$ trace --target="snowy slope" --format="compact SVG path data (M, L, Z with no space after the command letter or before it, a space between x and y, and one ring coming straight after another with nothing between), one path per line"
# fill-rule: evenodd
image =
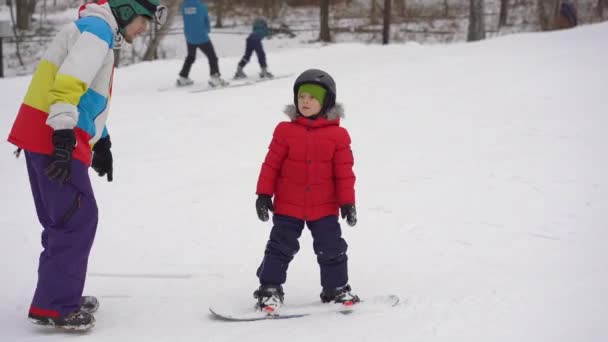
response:
M425 47L414 44L395 46L343 45L285 51L268 55L275 74L298 72L312 66L327 69L338 80L338 100L345 103L347 119L342 123L351 133L356 162L359 223L356 228L343 227L349 247L351 285L363 298L386 293L400 294L409 303L384 313L344 316L316 316L294 320L230 324L210 320L206 309L214 303L250 306L257 281L255 274L271 226L257 220L253 208L256 179L276 122L283 120L282 107L292 101L292 78L209 93L157 92L158 88L173 82L182 60L144 63L117 70L110 125L115 159L115 178L113 184L92 175L100 209L100 224L90 263L86 293L98 295L102 304L94 331L79 338L84 341L416 341L605 341L608 337L607 319L608 253L604 245L608 239L608 146L604 131L608 125L608 47L605 43L608 23L561 32L515 35L473 44ZM2 265L0 332L3 341L64 341L66 335L38 328L24 319L35 284L40 229L36 220L23 159L14 160L11 144L0 144L0 228L0 258ZM292 264L285 289L287 303L306 303L316 300L320 291L318 270L309 233L301 238L302 249ZM7 134L30 78L0 79L0 132ZM208 68L202 59L193 68L192 77L204 80ZM224 57L225 75L238 60ZM247 69L252 74L257 68L254 59Z

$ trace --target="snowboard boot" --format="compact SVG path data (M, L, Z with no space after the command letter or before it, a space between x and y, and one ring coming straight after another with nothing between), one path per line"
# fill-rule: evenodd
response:
M281 285L261 285L258 290L254 291L253 297L257 299L255 309L266 313L269 315L274 315L278 314L279 310L283 303L284 297L284 293Z
M352 306L360 302L359 297L351 292L351 288L348 284L341 287L336 288L332 289L323 289L320 295L322 303L332 303L341 304L348 307Z
M188 86L193 84L194 82L190 78L186 77L179 76L179 77L176 82L176 85L179 87Z
M99 303L96 297L92 296L84 296L81 298L80 307L80 311L82 311L90 314L94 313L98 310L99 306Z
M78 310L63 317L51 317L33 313L30 311L28 315L28 319L35 324L44 326L61 328L66 330L85 331L95 326L95 319L93 315L81 309Z
M223 79L221 77L219 73L218 73L211 75L211 76L208 82L209 86L214 87L227 86L229 83Z
M268 68L262 68L260 74L259 72L259 77L262 78L266 78L271 79L269 78L274 78L274 75L270 72L266 69Z
M242 67L239 66L237 69L233 78L236 80L237 79L242 79L247 78L247 76L244 72Z

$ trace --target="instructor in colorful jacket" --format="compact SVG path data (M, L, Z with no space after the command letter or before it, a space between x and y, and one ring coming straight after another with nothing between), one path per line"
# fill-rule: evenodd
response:
M107 175L107 180L112 182L113 172L110 136L105 125L111 92L114 60L113 49L118 49L123 41L131 42L146 31L150 21L161 25L165 20L168 10L156 0L102 0L81 6L78 20L62 28L50 45L38 65L7 140L19 147L18 151L24 150L31 188L39 221L43 227L42 236L43 250L39 259L38 280L28 317L33 323L70 329L85 330L94 326L95 320L92 314L98 307L97 298L90 296L82 296L88 261L98 222L98 210L88 173L89 164L102 177Z

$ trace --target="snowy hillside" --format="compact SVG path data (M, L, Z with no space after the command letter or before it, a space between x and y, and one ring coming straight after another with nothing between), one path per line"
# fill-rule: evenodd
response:
M144 63L117 70L109 125L115 159L114 183L108 183L91 172L100 210L100 223L90 262L86 293L98 295L101 304L96 327L78 341L451 341L565 341L607 341L608 289L608 143L605 131L608 126L607 23L562 32L514 35L474 44L376 46L343 44L269 53L268 60L275 74L298 73L311 66L328 70L337 80L338 100L346 105L344 125L352 135L356 164L359 223L355 228L342 225L349 247L351 286L363 299L388 292L400 295L407 303L385 312L322 316L253 323L226 323L210 320L207 309L214 304L251 306L257 282L255 270L261 260L270 225L257 221L254 208L256 178L276 123L285 119L281 108L292 101L292 78L195 95L184 91L158 92L157 88L172 84L183 61L174 60ZM2 266L0 332L3 341L65 341L65 334L33 326L25 319L35 284L40 228L36 218L23 159L15 160L10 143L0 144L0 226L3 232L0 244ZM320 292L319 275L309 233L302 234L302 249L291 265L285 290L287 305L316 301ZM30 78L0 79L0 133L7 135ZM192 77L204 81L208 70L203 59L193 66ZM224 74L230 75L237 58L221 59ZM255 58L245 71L256 72Z

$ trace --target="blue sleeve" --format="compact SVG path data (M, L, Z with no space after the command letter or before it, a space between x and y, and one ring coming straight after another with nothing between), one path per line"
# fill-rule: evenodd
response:
M210 22L208 10L207 6L205 6L204 10L205 24L205 28L207 32L210 32L211 30L210 26Z
M86 32L93 34L103 41L107 44L109 48L113 48L114 38L113 32L109 24L104 20L100 18L92 16L77 19L74 23L77 27L81 33Z
M105 125L102 133L101 138L104 138L108 136L109 134L107 129L107 125L106 127Z

